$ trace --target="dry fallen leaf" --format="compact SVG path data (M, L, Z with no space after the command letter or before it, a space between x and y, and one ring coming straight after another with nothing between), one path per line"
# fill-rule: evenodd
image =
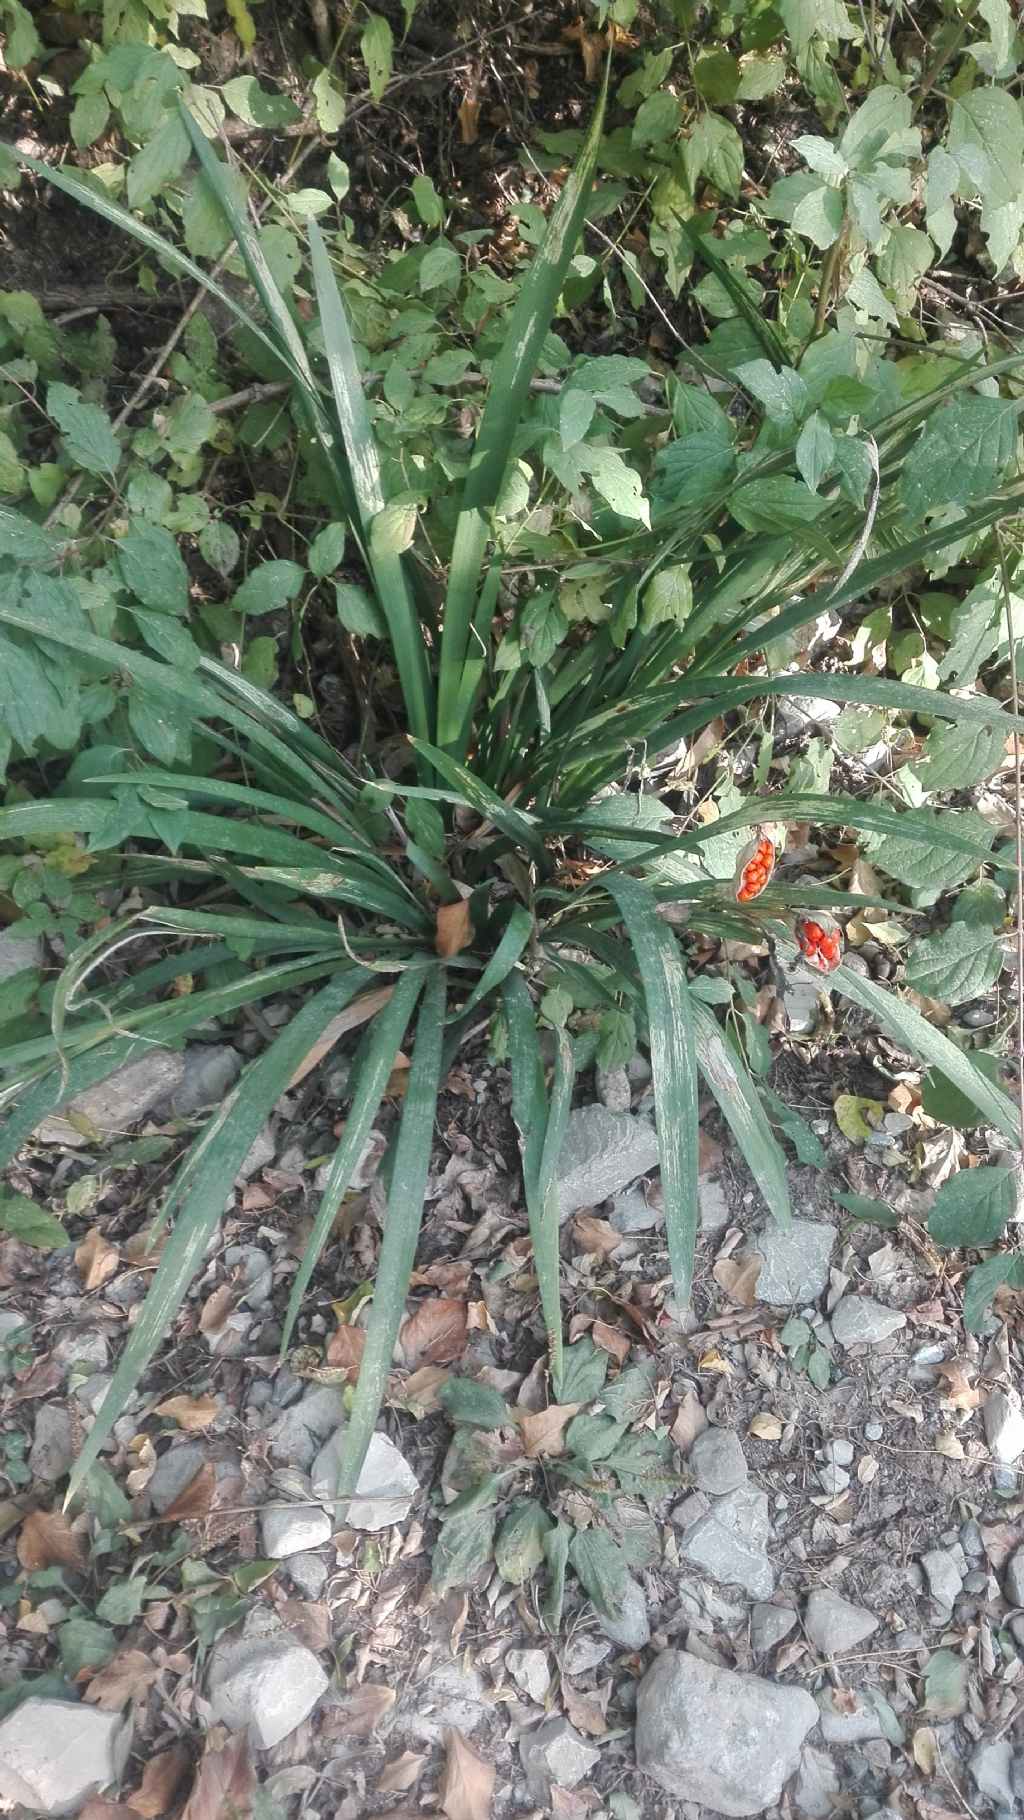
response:
M118 1652L91 1680L85 1690L84 1700L106 1711L117 1711L131 1699L145 1694L157 1679L160 1671L146 1654L137 1649L127 1648Z
M535 1413L522 1415L518 1419L526 1457L533 1458L559 1455L564 1449L564 1428L582 1406L578 1404L554 1405Z
M112 1277L119 1268L120 1258L118 1250L103 1237L98 1228L92 1228L75 1250L75 1263L87 1291L97 1290Z
M609 1222L592 1215L578 1215L573 1223L573 1235L581 1250L589 1255L609 1257L623 1244L623 1238Z
M691 1387L687 1387L680 1400L676 1416L670 1431L670 1438L681 1453L686 1453L696 1438L708 1425L707 1416L697 1394Z
M856 1474L858 1482L862 1484L871 1484L877 1476L881 1466L875 1455L865 1454L859 1461Z
M735 1375L733 1366L728 1360L724 1358L717 1347L711 1347L701 1354L697 1363L698 1372L710 1372L728 1376Z
M137 1820L134 1812L130 1806L108 1800L101 1796L93 1796L78 1813L78 1820Z
M247 1734L244 1730L228 1738L218 1726L209 1736L193 1789L179 1820L248 1820L256 1779L249 1757Z
M774 1441L781 1438L784 1425L776 1415L770 1412L761 1412L752 1419L749 1428L749 1433L759 1439Z
M410 1375L401 1388L400 1397L401 1405L415 1415L421 1416L431 1413L440 1407L439 1391L451 1374L443 1368L435 1366L425 1366Z
M954 1460L962 1460L966 1457L963 1445L955 1435L948 1431L941 1431L935 1442L935 1452L944 1457Z
M604 1736L608 1729L605 1714L611 1690L611 1682L606 1682L603 1689L582 1692L574 1688L568 1680L563 1680L561 1687L562 1698L566 1714L571 1724L583 1734L594 1737Z
M399 1341L405 1364L411 1368L427 1365L445 1365L461 1357L467 1342L467 1307L465 1301L438 1296L426 1299L402 1323L399 1333Z
M624 1363L631 1349L631 1342L627 1336L603 1321L597 1320L590 1332L595 1345L615 1359L620 1365Z
M346 1323L339 1326L329 1338L324 1361L328 1366L345 1370L349 1381L354 1383L359 1370L366 1341L366 1330Z
M762 1257L755 1253L741 1260L726 1257L718 1259L713 1266L713 1275L731 1301L740 1306L752 1307L757 1299L756 1289L763 1263Z
M925 1776L931 1777L935 1772L937 1765L937 1749L935 1733L932 1727L924 1725L918 1727L913 1734L912 1751L915 1763Z
M209 1395L195 1398L183 1394L169 1398L156 1407L155 1413L169 1417L183 1430L190 1433L203 1431L215 1420L220 1412L220 1406L217 1399Z
M25 1571L32 1572L56 1565L81 1570L85 1564L77 1537L73 1534L68 1520L58 1511L48 1512L38 1510L28 1513L21 1527L16 1548L18 1561Z
M406 1750L397 1759L386 1765L377 1783L377 1792L381 1794L407 1791L417 1781L426 1760L425 1754L419 1754Z
M127 1806L144 1820L161 1820L174 1804L181 1785L190 1768L190 1756L186 1747L179 1743L147 1760L140 1789L127 1798Z
M489 1820L495 1779L495 1767L478 1757L460 1731L451 1726L445 1732L446 1760L439 1789L441 1807L449 1820Z
M278 1614L288 1629L299 1641L316 1654L324 1652L330 1647L332 1633L329 1607L324 1603L294 1599L285 1599L276 1608Z
M466 146L475 144L479 136L480 100L474 96L466 95L458 110L461 142Z
M353 1689L325 1717L325 1726L332 1734L356 1737L370 1737L394 1706L397 1696L394 1690L377 1683L366 1683Z
M222 1332L229 1316L233 1311L235 1300L235 1288L231 1282L226 1282L213 1291L204 1303L200 1313L199 1322L200 1331L208 1337L217 1336Z
M207 1460L160 1517L161 1522L179 1522L204 1518L211 1512L216 1486L216 1476L213 1464Z
M455 903L440 905L436 913L436 925L435 948L441 958L449 958L459 953L471 943L473 931L469 899L460 899Z
M970 1382L971 1374L976 1368L957 1358L937 1363L935 1369L938 1374L947 1380L947 1387L943 1393L942 1400L957 1409L970 1410L978 1407L981 1401L981 1391Z

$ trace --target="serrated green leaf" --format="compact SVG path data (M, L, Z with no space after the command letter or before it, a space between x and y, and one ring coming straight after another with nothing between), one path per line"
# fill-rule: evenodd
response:
M190 144L186 129L176 109L167 113L159 127L129 162L126 179L126 192L129 206L140 210L162 193L183 172L189 156Z
M347 529L343 523L335 521L324 526L311 543L307 555L307 562L311 573L319 578L327 577L337 568L344 555Z
M494 1545L495 1565L504 1580L519 1587L527 1582L544 1559L544 1538L555 1522L537 1499L521 1498L513 1503L495 1538Z
M439 1392L439 1399L450 1420L454 1423L490 1431L499 1429L511 1420L511 1415L503 1397L493 1387L475 1379L464 1377L450 1377Z
M492 1559L496 1518L494 1508L483 1508L458 1513L447 1517L443 1522L433 1551L431 1583L434 1591L440 1596L451 1588L468 1583Z
M200 533L198 541L200 552L204 559L224 579L237 564L241 548L238 536L231 526L222 520L212 520Z
M67 1246L70 1241L60 1221L30 1199L19 1194L0 1195L0 1230L34 1249L49 1250Z
M83 402L77 389L62 383L50 385L47 394L47 409L62 432L69 457L75 465L92 474L110 479L116 471L123 454L107 413L97 405Z
M286 559L265 561L252 569L235 593L230 604L234 611L253 617L281 609L290 603L300 591L305 578L304 570L299 564Z
M590 1336L586 1335L565 1349L561 1376L553 1387L559 1403L588 1403L601 1394L606 1379L609 1362L608 1355L596 1347Z
M963 1321L968 1332L977 1333L985 1331L989 1308L996 1293L1003 1286L1013 1289L1024 1289L1024 1256L1019 1252L1004 1252L977 1265L968 1277L963 1296Z
M798 470L807 485L814 494L834 464L835 440L831 429L819 412L814 412L804 424L796 444L795 455Z
M928 512L955 503L963 506L991 492L999 483L1015 454L1020 407L1017 401L962 393L937 409L904 462L899 481L900 497L912 523L917 523Z
M124 536L117 545L117 561L124 584L137 601L156 611L184 616L188 607L188 573L173 536L161 526L133 517Z
M70 1618L57 1629L57 1640L63 1671L74 1682L84 1669L99 1670L110 1661L116 1648L115 1634L107 1625L81 1615Z
M1005 739L999 726L947 726L933 729L926 742L921 760L914 767L925 792L946 794L969 789L991 777L1001 764L1004 755Z
M376 603L363 588L348 582L335 583L335 600L338 617L347 630L355 636L380 638L385 636L387 628L382 615Z
M585 1591L599 1614L613 1620L620 1615L630 1576L622 1551L607 1530L597 1527L574 1533L570 1544L569 1559Z
M984 1248L998 1241L1015 1208L1016 1198L1013 1176L1008 1168L983 1166L975 1169L961 1169L940 1186L928 1216L928 1233L939 1245Z
M643 598L642 625L648 631L665 622L682 627L693 608L693 595L689 563L678 563L659 570L648 585Z
M1002 968L1004 951L988 927L955 922L939 934L919 939L914 945L906 969L907 983L916 991L939 1002L954 1006L978 997L993 985Z

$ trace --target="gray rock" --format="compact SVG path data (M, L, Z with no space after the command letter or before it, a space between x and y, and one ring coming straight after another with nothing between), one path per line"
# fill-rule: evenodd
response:
M659 1166L658 1138L650 1122L627 1113L615 1113L600 1105L589 1105L572 1111L556 1172L561 1218L566 1219L579 1208L594 1206Z
M264 1554L271 1559L283 1559L318 1547L328 1540L332 1533L332 1520L321 1507L296 1504L271 1506L261 1513L261 1524Z
M213 1717L235 1732L247 1727L253 1744L261 1749L271 1749L308 1717L330 1683L315 1655L283 1632L278 1635L230 1638L217 1644L210 1662L208 1690Z
M0 983L30 968L40 966L42 958L41 942L34 934L29 934L27 924L15 924L13 928L0 933ZM23 939L18 930L25 928L27 939Z
M239 1303L247 1303L251 1309L263 1309L270 1300L273 1285L272 1262L267 1253L258 1246L250 1245L235 1245L227 1248L224 1254L224 1265L238 1276L239 1284L237 1298Z
M269 1123L261 1129L253 1143L236 1176L236 1185L244 1185L257 1173L272 1162L276 1153L276 1143Z
M962 1575L952 1554L945 1549L932 1549L920 1557L920 1564L926 1576L931 1594L942 1605L951 1609L963 1586Z
M600 1665L611 1654L612 1644L608 1639L591 1633L576 1633L566 1644L563 1657L563 1670L569 1677L577 1677Z
M84 1404L93 1414L97 1414L106 1396L107 1391L113 1381L113 1374L104 1372L93 1374L75 1386L72 1394L78 1402Z
M818 1470L817 1475L823 1490L831 1497L837 1496L850 1485L850 1475L843 1467L830 1463Z
M76 1813L90 1797L118 1781L125 1767L131 1742L131 1724L118 1713L103 1711L95 1706L35 1697L24 1700L0 1725L0 1796L6 1803L20 1804L36 1816L60 1816Z
M698 1201L702 1234L712 1237L723 1230L730 1222L731 1210L724 1188L716 1176L704 1175L698 1178Z
M268 1432L268 1440L271 1457L277 1462L308 1471L324 1442L345 1420L345 1407L342 1389L327 1385L311 1385L299 1401L286 1409L274 1421Z
M0 1314L0 1348L11 1344L15 1334L21 1332L26 1338L30 1331L30 1324L27 1317L14 1310L2 1310Z
M822 1452L827 1462L845 1468L852 1464L854 1457L854 1448L852 1443L844 1437L836 1437L827 1441L823 1447Z
M809 1820L825 1820L832 1812L841 1788L839 1775L829 1754L812 1745L804 1745L793 1793L794 1806L797 1812L809 1816Z
M1013 1763L1013 1748L1009 1740L1005 1739L980 1743L970 1758L970 1773L980 1793L999 1808L1015 1809L1016 1797L1011 1778Z
M415 1713L410 1715L409 1726L415 1737L430 1743L441 1743L446 1728L453 1726L468 1736L494 1709L486 1701L483 1681L477 1669L463 1667L457 1661L441 1662L425 1682L417 1684Z
M651 1633L646 1602L642 1590L631 1576L627 1583L620 1614L612 1620L598 1613L598 1621L603 1632L612 1642L625 1649L636 1651L645 1648L649 1642Z
M798 973L784 976L782 1001L790 1033L797 1036L813 1034L821 1019L821 988L812 980L803 977Z
M748 1476L747 1465L740 1440L734 1430L722 1427L708 1427L697 1436L692 1445L689 1460L696 1484L701 1491L717 1497L733 1491L746 1483Z
M540 1648L510 1649L505 1658L505 1667L515 1685L535 1704L543 1706L551 1686L551 1671L546 1652Z
M137 1060L128 1064L73 1098L62 1115L47 1118L36 1128L36 1139L42 1143L59 1143L72 1148L81 1148L95 1141L69 1121L72 1113L98 1132L102 1141L123 1135L151 1109L175 1090L185 1072L182 1055L169 1050L154 1047Z
M1024 1606L1024 1548L1019 1548L1010 1558L1007 1564L1004 1585L1004 1591L1007 1601L1015 1606Z
M755 1654L760 1655L767 1653L792 1631L797 1622L797 1612L792 1608L759 1601L752 1609L750 1621L751 1644Z
M625 1236L649 1230L664 1223L664 1213L662 1209L650 1205L642 1191L637 1189L615 1196L610 1222L614 1229Z
M830 1691L820 1695L820 1725L823 1738L827 1743L839 1745L852 1745L883 1738L884 1734L879 1716L874 1706L863 1694L846 1691L843 1703L854 1702L850 1711L837 1709Z
M680 1551L687 1560L723 1583L740 1585L752 1598L766 1600L772 1595L775 1582L774 1570L764 1550L771 1533L766 1494L747 1485L717 1499L709 1510L686 1529L680 1540Z
M355 1492L351 1499L335 1508L336 1521L358 1530L377 1531L404 1521L419 1489L418 1480L400 1452L385 1435L376 1431L371 1438ZM341 1460L342 1434L339 1429L325 1444L317 1456L312 1472L314 1492L329 1509L334 1508Z
M1004 1465L1012 1465L1024 1451L1024 1415L1019 1394L1012 1390L991 1392L987 1399L983 1411L985 1433L989 1450L995 1460Z
M835 1229L828 1224L796 1219L787 1230L772 1224L757 1236L756 1249L763 1261L756 1289L758 1299L773 1305L805 1304L816 1301L828 1286L830 1259L836 1236Z
M552 1717L521 1738L519 1745L521 1760L532 1799L549 1806L552 1785L562 1788L574 1788L589 1774L599 1761L599 1751L587 1742L564 1718Z
M631 1107L632 1099L631 1083L625 1067L618 1066L606 1070L598 1067L595 1072L595 1082L598 1099L605 1108L615 1113L628 1113Z
M798 1767L803 1741L818 1719L817 1705L805 1690L770 1682L709 1664L687 1653L667 1649L658 1656L639 1687L637 1701L636 1748L638 1766L675 1797L731 1817L757 1814L777 1801L786 1782Z
M832 1331L837 1342L845 1347L858 1344L871 1345L879 1344L906 1325L906 1315L887 1307L871 1298L857 1295L844 1295L837 1304L831 1315Z
M822 1654L832 1656L851 1649L871 1635L878 1627L879 1620L863 1608L855 1605L830 1590L817 1588L808 1597L805 1615L805 1628L810 1639Z
M234 1084L241 1070L242 1058L233 1046L217 1044L188 1044L184 1052L182 1079L171 1097L171 1111L175 1117L184 1118L201 1109L218 1105Z
M296 1587L307 1599L316 1600L321 1597L329 1576L328 1564L318 1554L310 1552L301 1552L287 1557L287 1573Z
M147 1488L151 1505L158 1515L162 1515L194 1479L207 1459L206 1450L200 1442L186 1441L171 1448L160 1456Z
M50 1485L69 1471L74 1457L71 1415L63 1404L42 1402L38 1405L32 1445L28 1457L28 1466L34 1478Z

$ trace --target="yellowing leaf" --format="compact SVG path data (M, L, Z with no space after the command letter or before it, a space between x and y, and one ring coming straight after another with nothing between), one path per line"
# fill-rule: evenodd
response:
M220 1411L220 1406L216 1398L209 1395L195 1398L182 1394L170 1398L158 1405L155 1413L172 1418L185 1432L201 1432L215 1420Z
M783 1424L777 1416L770 1412L763 1412L755 1416L749 1425L749 1433L759 1439L774 1441L781 1438L783 1431Z
M225 0L226 9L240 43L246 52L251 51L256 41L256 26L246 0Z
M453 1727L446 1731L446 1761L439 1792L442 1809L449 1820L489 1820L495 1779L495 1767L477 1756L460 1731Z
M721 1354L717 1348L712 1347L702 1354L698 1361L697 1370L702 1371L714 1372L724 1375L734 1375L734 1370L732 1366Z
M439 957L448 958L458 953L469 944L472 938L472 926L470 908L468 900L461 899L455 903L440 906L436 914L436 929L435 946Z
M851 1142L862 1143L867 1141L883 1116L883 1107L880 1101L849 1094L839 1095L834 1103L834 1113L839 1130Z
M936 1439L935 1448L936 1453L944 1457L956 1460L963 1460L965 1456L965 1451L959 1439L949 1431L942 1431Z
M928 1726L919 1726L914 1733L912 1743L912 1751L915 1763L925 1776L933 1776L937 1766L937 1749L934 1729Z

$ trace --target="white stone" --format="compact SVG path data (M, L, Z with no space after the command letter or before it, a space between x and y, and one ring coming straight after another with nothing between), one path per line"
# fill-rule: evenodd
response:
M731 1217L729 1202L722 1184L716 1176L708 1175L698 1178L698 1201L702 1234L713 1237L727 1226Z
M811 1745L805 1745L793 1792L794 1805L797 1811L813 1820L824 1820L833 1813L841 1787L838 1772L829 1754Z
M120 1714L103 1711L95 1706L35 1697L24 1700L0 1725L0 1798L7 1803L22 1805L35 1815L48 1817L74 1814L90 1798L117 1781L125 1768L131 1741L131 1725Z
M846 1690L843 1697L844 1705L842 1709L835 1706L831 1692L825 1692L819 1697L821 1733L825 1741L831 1744L850 1745L884 1738L883 1728L876 1709L864 1695Z
M1015 1551L1007 1563L1004 1590L1007 1601L1016 1607L1024 1607L1024 1547Z
M543 1706L551 1685L551 1671L546 1652L540 1648L510 1649L505 1658L505 1667L515 1685L535 1704Z
M545 1806L550 1806L552 1785L562 1788L575 1788L599 1761L599 1751L585 1741L566 1719L554 1716L520 1739L520 1755L532 1798Z
M751 1645L757 1656L766 1653L777 1645L796 1626L798 1613L792 1608L758 1601L752 1609L750 1622Z
M312 1473L314 1493L327 1507L334 1510L337 1523L360 1530L377 1531L404 1521L420 1487L415 1475L400 1452L388 1438L378 1431L372 1435L354 1495L349 1500L335 1504L344 1435L339 1429L326 1443L317 1456Z
M621 1612L612 1619L598 1613L598 1621L605 1635L621 1648L636 1651L646 1648L651 1634L646 1602L641 1588L631 1576L624 1591Z
M716 1496L722 1496L745 1484L749 1475L741 1442L735 1430L723 1427L708 1427L697 1436L692 1445L688 1461L696 1484L701 1491Z
M1003 1739L980 1743L970 1759L970 1772L979 1792L998 1808L1013 1811L1017 1805L1015 1793L1011 1781L1011 1773L1013 1766L1013 1749L1009 1739Z
M855 1605L828 1589L817 1589L809 1595L805 1613L805 1626L808 1636L821 1653L830 1656L849 1650L869 1637L878 1627L879 1619L863 1608Z
M596 1103L572 1111L555 1173L562 1221L580 1208L594 1206L659 1167L658 1138L653 1126L646 1120L625 1112L615 1113Z
M881 1343L906 1325L906 1316L901 1312L887 1307L868 1297L846 1294L839 1300L831 1316L832 1331L837 1342L845 1347L858 1344L873 1345Z
M236 1638L218 1644L211 1659L208 1688L213 1717L235 1731L248 1728L253 1744L262 1749L271 1749L307 1718L330 1683L314 1653L283 1634L276 1636Z
M331 1517L320 1506L274 1505L262 1511L261 1522L264 1554L271 1559L283 1559L317 1548L329 1539L332 1533Z
M169 1050L155 1047L73 1098L62 1114L45 1119L36 1130L36 1139L42 1143L58 1143L79 1149L95 1141L70 1122L70 1115L75 1114L98 1132L102 1141L123 1136L154 1106L176 1089L185 1071L182 1055Z
M743 1486L715 1500L710 1509L687 1528L680 1539L680 1551L687 1560L723 1583L740 1585L753 1599L767 1600L774 1590L775 1573L764 1549L771 1534L767 1495L758 1489Z
M307 1599L316 1600L320 1598L329 1577L328 1565L318 1554L310 1552L301 1552L287 1557L287 1573L299 1591Z
M826 1223L795 1219L787 1229L774 1225L765 1228L757 1237L756 1249L763 1261L756 1287L757 1299L773 1305L801 1305L816 1301L828 1286L830 1259L836 1236L835 1229Z
M920 1563L925 1573L932 1596L943 1606L951 1609L963 1586L962 1576L952 1555L948 1550L936 1549L926 1552L921 1558Z
M345 1403L342 1389L327 1385L312 1385L305 1392L300 1401L283 1410L276 1418L268 1432L268 1440L271 1456L275 1461L308 1471L325 1440L343 1423L345 1416Z
M995 1460L1004 1465L1012 1465L1024 1451L1024 1415L1019 1394L1013 1389L1006 1391L993 1391L985 1402L983 1413L986 1438L990 1452Z
M808 1692L715 1666L687 1653L667 1649L660 1654L638 1688L636 1748L638 1767L681 1802L698 1803L719 1814L741 1817L759 1813L777 1801L786 1782L799 1766L802 1743L818 1718L818 1708Z

